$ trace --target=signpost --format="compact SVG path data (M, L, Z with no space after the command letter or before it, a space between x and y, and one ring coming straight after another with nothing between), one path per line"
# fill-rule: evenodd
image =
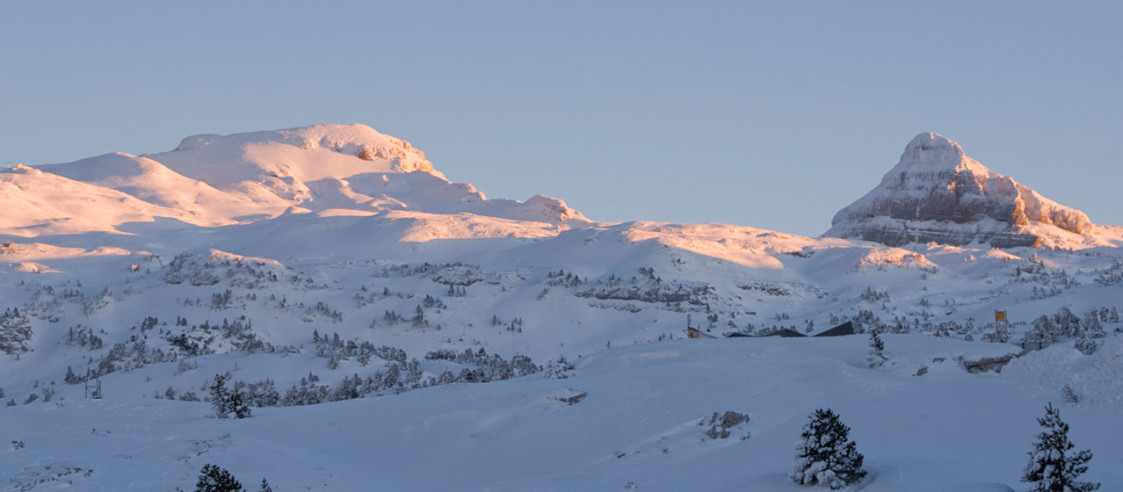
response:
M1004 311L995 310L994 314L995 324L995 339L1004 342L1009 339L1009 323L1007 317L1007 312L1003 310Z

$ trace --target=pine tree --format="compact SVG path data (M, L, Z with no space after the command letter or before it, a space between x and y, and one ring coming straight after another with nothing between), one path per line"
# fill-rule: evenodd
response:
M273 490L265 478L263 478L261 483L260 490L259 492L273 492Z
M1100 346L1091 338L1087 334L1083 334L1077 338L1074 343L1074 348L1086 355L1092 355Z
M230 394L229 405L230 409L234 412L235 418L240 419L250 418L251 414L251 410L244 400L243 392L236 390Z
M229 390L224 386L227 379L226 375L216 374L212 383L209 387L210 398L217 418L228 418L231 409L229 405L229 398L230 400Z
M251 416L251 410L245 400L244 395L241 391L235 390L228 390L225 385L228 376L220 374L216 374L214 380L209 388L212 406L215 410L215 417L224 419L229 417L232 412L235 418L242 419L247 418Z
M852 440L848 440L851 428L843 425L836 413L829 410L819 409L812 413L810 421L803 428L800 445L796 446L795 465L792 469L792 481L802 485L824 485L835 490L859 481L866 476L866 471L861 469L861 461L866 458L858 453Z
M68 366L67 371L64 377L64 382L68 384L76 384L83 381L77 377L70 366Z
M830 409L818 409L810 417L801 434L801 441L797 447L796 461L790 476L795 483L803 485L823 485L835 490L857 482L866 476L867 472L862 468L864 456L856 451L855 441L848 441L849 430Z
M1045 430L1039 434L1033 450L1027 453L1030 457L1021 481L1033 484L1032 492L1082 492L1100 489L1100 483L1078 481L1077 477L1088 470L1087 462L1092 458L1091 450L1083 450L1073 455L1070 451L1075 447L1068 439L1069 425L1060 419L1059 411L1050 402L1046 408L1046 416L1036 420Z
M1087 312L1080 326L1080 334L1077 336L1086 336L1094 338L1104 338L1106 334L1096 310Z
M884 344L876 331L871 331L871 334L869 342L869 351L867 357L867 361L870 368L876 368L881 366L887 359L883 354L884 348Z
M201 471L196 486L196 492L245 492L245 490L239 482L226 470L216 465L206 464Z

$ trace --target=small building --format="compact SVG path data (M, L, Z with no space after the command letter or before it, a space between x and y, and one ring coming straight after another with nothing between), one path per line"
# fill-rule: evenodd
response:
M807 336L795 330L788 328L784 328L762 335L768 337L776 336L785 338L798 337L805 337Z
M812 336L819 337L827 337L851 335L855 335L855 330L852 322L846 320L846 322Z
M715 336L705 333L697 329L692 327L687 327L687 337L693 339L700 339L705 338L712 339L716 338Z

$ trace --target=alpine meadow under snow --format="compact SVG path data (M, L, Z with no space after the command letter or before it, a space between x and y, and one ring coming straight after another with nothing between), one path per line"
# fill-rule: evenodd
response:
M0 486L9 490L192 490L206 464L221 467L251 491L265 478L275 490L717 490L797 491L830 486L869 491L1021 491L1044 483L1034 462L1057 456L1037 439L1058 411L1074 449L1093 455L1079 481L1123 490L1123 428L1115 422L1123 408L1123 328L1118 312L1123 269L1123 228L1093 224L1083 212L1063 206L966 156L958 144L936 134L920 134L872 192L836 214L830 231L818 239L730 224L598 223L556 198L490 199L470 185L450 182L411 144L361 125L322 125L288 130L188 137L173 151L139 156L115 153L63 164L20 166L0 172L0 437L11 444L0 463ZM814 450L805 435L828 428L839 448ZM816 334L849 321L856 334L830 337L766 336Z

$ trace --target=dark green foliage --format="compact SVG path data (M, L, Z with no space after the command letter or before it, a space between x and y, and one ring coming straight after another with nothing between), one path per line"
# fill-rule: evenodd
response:
M245 492L245 490L239 482L226 470L216 465L207 464L201 469L196 486L196 492Z
M29 320L26 315L20 313L18 308L6 309L0 316L0 352L11 355L16 355L30 351L30 342L32 335L32 331Z
M723 413L714 412L708 420L709 429L703 433L711 439L723 439L728 438L731 434L730 429L749 422L750 418L747 414L731 411L727 411ZM703 426L708 425L705 418L699 424ZM740 439L748 439L747 434Z
M849 430L830 409L818 409L810 417L801 434L801 440L797 448L796 462L790 475L793 481L802 485L822 485L834 489L839 489L859 481L868 473L862 468L864 456L856 451L855 441L848 441Z
M224 386L229 376L225 375L216 374L214 380L209 388L211 399L211 403L215 410L215 416L218 418L229 418L232 414L235 418L242 419L247 418L251 416L251 412L250 407L246 404L243 392L236 390L230 390Z
M884 355L884 343L880 338L877 331L871 331L871 334L869 342L869 351L867 357L867 361L870 368L876 368L881 366L887 359Z
M64 377L64 382L67 384L77 384L85 380L81 378L75 374L70 366L68 366L67 371Z
M1069 425L1060 419L1059 411L1050 404L1046 407L1046 417L1037 419L1044 431L1038 434L1038 440L1034 445L1034 449L1028 453L1030 460L1025 470L1021 481L1033 484L1032 492L1084 492L1100 489L1100 483L1078 481L1077 478L1088 470L1087 462L1092 458L1091 450L1083 450L1074 454L1070 451L1075 447L1068 439Z

